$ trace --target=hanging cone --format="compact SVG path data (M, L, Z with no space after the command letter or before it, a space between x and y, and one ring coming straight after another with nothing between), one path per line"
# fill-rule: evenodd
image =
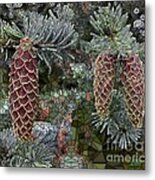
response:
M111 102L111 98L112 92L114 85L115 69L115 65L116 59L111 55L106 54L102 54L98 56L95 62L94 81L94 87L95 105L96 109L98 114L103 118L105 118L109 113L109 106Z
M35 119L37 112L38 100L37 102L38 96L38 76L37 61L36 56L32 48L32 43L30 39L26 37L22 39L21 38L20 44L17 49L12 58L12 61L10 65L9 82L9 90L10 112L12 120L12 123L15 135L21 139L27 140L31 140L32 138L32 130L33 122Z
M143 126L144 114L144 69L143 64L139 57L135 55L134 55L124 59L124 66L121 79L122 79L123 88L124 92L124 96L128 113L129 117L130 120L134 128L140 128Z

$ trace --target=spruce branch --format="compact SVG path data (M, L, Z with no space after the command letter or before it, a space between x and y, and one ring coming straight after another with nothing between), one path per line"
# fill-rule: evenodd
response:
M107 50L110 54L114 54L120 56L120 55L125 56L131 53L135 53L140 54L143 59L144 57L144 47L143 49L139 48L145 45L137 43L136 39L133 35L133 34L130 30L130 24L127 24L128 17L127 13L123 14L121 5L119 4L115 7L116 6L112 6L109 2L108 6L104 7L99 7L98 11L94 12L94 15L90 17L90 22L93 27L95 31L94 33L91 33L92 37L92 39L90 43L84 42L82 42L84 48L87 53L91 53L95 55L95 56L102 52L107 52Z
M63 60L65 56L65 55L70 54L66 51L74 45L77 39L77 34L74 29L74 25L68 20L64 19L67 17L63 16L57 16L52 13L50 13L50 17L44 16L35 12L26 11L21 14L21 16L23 20L23 27L25 36L27 36L32 39L33 43L33 44L37 49L38 57L45 61L45 63L49 68L49 74L51 71L51 67L50 67L52 63L55 59ZM64 10L62 11L64 15L70 12L67 12L68 6L63 8ZM60 12L57 13L60 14Z
M143 133L143 129L137 129L132 126L129 120L129 118L126 112L125 105L125 103L122 95L119 91L115 90L113 90L113 98L110 109L111 109L111 113L109 117L102 119L95 113L93 113L93 119L92 123L95 128L98 129L101 134L103 134L105 131L108 137L107 142L111 143L112 144L117 148L120 149L124 149L126 150L133 146L135 144L139 142L140 142L144 132Z

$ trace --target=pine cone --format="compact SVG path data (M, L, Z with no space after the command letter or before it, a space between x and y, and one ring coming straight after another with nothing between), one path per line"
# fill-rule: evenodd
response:
M26 37L20 40L20 44L17 49L12 58L12 61L10 65L9 82L9 94L10 108L10 112L12 119L12 123L15 135L19 137L20 139L29 140L32 138L32 130L33 122L35 119L37 111L38 103L37 98L38 100L38 76L37 61L35 53L32 48L32 41L28 38Z
M144 69L143 64L139 57L135 55L134 55L124 59L124 66L121 79L122 79L123 88L124 92L124 96L128 113L129 117L130 120L134 128L140 128L143 126L144 114Z
M111 102L112 88L113 90L114 85L115 69L115 65L116 59L111 55L106 54L102 54L98 56L95 62L94 81L94 91L95 101L95 105L97 112L101 117L105 118L109 114L109 110L108 109Z

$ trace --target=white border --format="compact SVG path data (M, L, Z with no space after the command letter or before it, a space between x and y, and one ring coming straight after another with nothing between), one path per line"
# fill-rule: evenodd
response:
M87 179L92 180L97 179L110 180L115 179L124 180L128 180L132 178L132 180L136 179L142 180L147 178L151 179L155 179L155 139L154 141L155 135L155 118L154 120L155 114L154 112L155 110L155 55L153 58L153 51L155 51L155 0L146 0L146 171L131 171L109 170L75 170L53 169L40 169L6 168L0 168L0 179L5 180L32 180L30 179L41 180L49 179L53 180L57 179L68 180L72 180ZM0 1L0 3L27 2L46 2L48 1L39 0L35 1L29 0L6 0L4 1ZM71 0L72 2L77 0ZM56 0L52 2L56 2Z

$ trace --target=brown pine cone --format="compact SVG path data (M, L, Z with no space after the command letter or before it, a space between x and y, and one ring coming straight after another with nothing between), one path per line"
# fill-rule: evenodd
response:
M21 139L28 140L32 139L32 127L37 113L38 101L38 74L37 61L35 53L33 50L32 45L32 40L26 37L22 39L21 39L18 47L12 58L12 61L10 65L9 82L9 94L10 108L10 112L12 119L12 123L15 135Z
M94 81L94 91L95 101L95 105L97 112L101 117L105 118L109 114L109 110L108 109L111 102L111 98L112 92L114 86L115 68L115 64L116 60L112 55L106 54L102 54L98 56L95 62Z
M124 66L121 79L122 79L123 88L124 92L124 96L128 113L129 117L130 120L134 128L140 128L143 126L144 116L144 69L143 64L140 58L136 55L132 55L132 56L126 58L123 62L124 62Z

